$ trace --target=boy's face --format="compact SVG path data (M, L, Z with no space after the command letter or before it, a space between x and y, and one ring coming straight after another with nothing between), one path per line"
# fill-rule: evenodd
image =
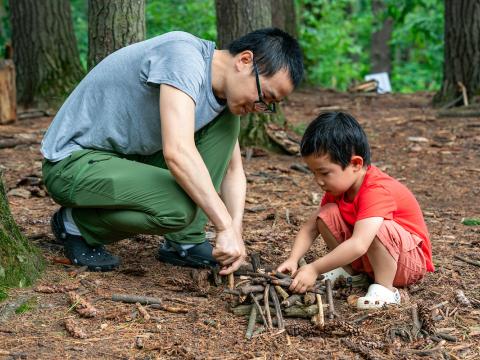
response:
M353 156L348 166L344 169L338 164L332 162L328 154L319 156L313 154L302 158L314 175L316 181L323 190L335 196L339 196L345 193L348 195L355 195L359 188L363 179L363 174L361 171L363 168L363 159L359 156Z

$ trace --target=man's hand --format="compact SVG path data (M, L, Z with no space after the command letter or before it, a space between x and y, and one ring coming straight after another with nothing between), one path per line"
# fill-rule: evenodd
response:
M308 264L300 268L293 276L292 282L288 290L298 293L304 293L308 290L314 287L318 274L312 264Z
M216 244L213 250L213 255L219 263L223 266L219 274L222 275L227 275L237 270L246 259L246 250L241 235L232 228L234 227L230 227L217 233Z
M283 262L279 267L278 265L277 271L279 272L293 274L297 271L298 267L298 263L296 260L289 258L287 260Z

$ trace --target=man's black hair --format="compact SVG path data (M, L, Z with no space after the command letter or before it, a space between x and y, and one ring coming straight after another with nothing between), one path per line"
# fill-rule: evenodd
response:
M309 124L302 138L300 147L301 155L305 157L313 154L315 156L329 155L332 162L339 164L344 169L348 166L353 155L362 156L364 163L364 167L370 165L371 161L369 144L365 133L360 125L352 115L342 112L327 112L321 114Z
M295 89L301 81L304 73L303 64L303 58L300 47L296 39L287 33L277 28L264 28L249 33L235 40L226 47L233 56L244 51L249 50L253 52L255 61L258 67L259 74L269 77L285 68L288 72Z

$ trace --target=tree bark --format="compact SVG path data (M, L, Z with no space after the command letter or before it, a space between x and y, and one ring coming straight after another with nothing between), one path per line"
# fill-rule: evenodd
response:
M4 124L16 121L16 98L15 75L15 69L13 61L9 59L5 60L0 60L0 124Z
M372 3L372 10L374 19L383 19L381 26L377 31L373 32L371 40L371 72L374 73L385 72L390 73L391 69L391 51L389 43L393 29L393 19L390 17L384 17L386 6L383 0L374 0Z
M441 90L434 96L434 103L440 105L448 102L456 98L461 94L458 83L461 82L466 88L469 99L480 92L480 0L445 0L445 35L443 80Z
M217 42L220 48L224 48L232 41L250 32L255 30L272 26L271 4L271 0L216 0L217 26Z
M10 7L12 30L12 42L14 49L14 59L17 75L17 94L18 102L26 106L32 105L36 102L45 102L49 104L57 104L61 102L66 94L73 88L83 75L77 48L77 44L72 24L70 4L69 0L9 0Z
M146 31L145 18L145 0L89 0L88 5L89 38L88 55L88 68L91 69L104 58L113 52L128 45L144 40Z
M271 0L272 22L272 26L281 29L294 37L297 37L296 22L296 13L295 4L294 0Z
M43 259L38 251L19 230L11 214L0 171L0 289L4 287L21 287L30 285L40 274L43 269L44 265Z

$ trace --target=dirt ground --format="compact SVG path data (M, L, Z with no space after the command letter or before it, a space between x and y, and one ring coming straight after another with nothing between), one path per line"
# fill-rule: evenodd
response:
M75 267L60 263L63 257L61 246L55 242L49 227L50 218L57 206L37 183L41 175L41 157L38 145L51 118L24 119L12 125L0 126L0 136L24 139L33 143L0 150L0 165L4 173L11 209L20 228L42 251L48 263L45 273L36 285L76 285L79 293L99 310L94 318L81 318L72 308L65 293L42 293L30 288L12 290L9 297L0 308L19 299L28 299L26 311L12 316L0 325L0 358L55 359L351 359L359 358L380 359L414 358L480 359L480 301L479 267L457 259L456 254L479 262L480 227L462 225L462 218L480 218L480 118L438 118L430 103L432 94L422 93L411 95L355 95L315 89L301 89L291 96L284 109L291 126L301 127L323 110L342 109L354 114L365 128L371 144L374 164L407 185L416 196L423 210L431 235L436 272L405 291L409 298L400 307L380 310L369 316L348 306L344 295L334 298L338 319L354 326L356 331L350 331L286 336L286 332L265 332L249 340L244 337L248 319L231 314L229 296L223 293L223 286L217 287L201 280L203 272L161 264L153 256L162 239L158 236L138 236L110 247L124 262L118 271L107 273L72 272ZM258 252L264 264L278 265L288 255L294 236L300 225L317 207L322 194L310 175L290 168L301 163L300 157L269 153L244 162L248 180L248 188L244 228L244 237L248 250ZM145 320L134 305L108 300L112 293L161 297L166 305L187 308L187 313L175 313L146 307L151 319ZM416 337L412 327L412 307L416 304L432 310L429 318L439 335L435 337ZM75 338L64 329L68 318L87 334L85 339ZM319 240L307 257L309 261L324 254L325 249ZM463 290L473 306L461 305L455 295L455 290ZM308 324L308 320L287 319L287 325L298 324Z

